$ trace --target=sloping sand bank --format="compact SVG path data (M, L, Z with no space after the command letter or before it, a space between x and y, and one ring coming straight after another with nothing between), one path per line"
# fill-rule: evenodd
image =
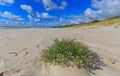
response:
M40 59L41 52L52 43L55 38L61 39L63 38L67 38L76 39L76 41L79 41L84 43L93 51L100 55L103 61L106 65L107 66L101 66L102 70L96 70L94 75L92 73L91 76L119 76L120 76L120 32L120 27L115 28L112 26L102 26L98 27L94 27L96 28L91 27L71 28L67 29L67 28L45 29L0 29L0 76L69 76L90 76L84 71L83 71L80 69L68 67L69 68L64 68L57 66L49 66L43 65L43 64Z

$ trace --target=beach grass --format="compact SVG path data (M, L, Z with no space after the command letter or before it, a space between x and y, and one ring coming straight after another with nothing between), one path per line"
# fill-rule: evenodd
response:
M77 66L79 68L83 68L87 71L89 71L93 69L94 69L95 66L94 66L96 62L98 59L97 55L88 49L88 47L83 44L83 43L75 41L76 40L69 39L65 39L61 40L55 39L54 42L54 44L49 47L47 47L49 48L45 50L42 56L43 60L43 61L48 62L51 64L65 66L63 67L73 66Z
M64 26L61 26L61 28L71 28L72 27L77 28L83 26L100 26L98 25L108 26L112 25L118 22L120 22L120 17L118 15L117 17L105 19L106 20L95 20L91 22L80 24L76 24Z

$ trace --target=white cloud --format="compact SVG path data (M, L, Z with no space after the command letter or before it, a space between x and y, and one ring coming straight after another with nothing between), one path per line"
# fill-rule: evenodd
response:
M0 5L4 5L13 4L14 2L14 0L0 0Z
M21 4L21 8L30 14L33 14L33 10L31 6L25 4Z
M120 7L119 9L120 5L120 0L92 0L92 7L95 9L89 8L88 8L83 12L85 13L77 16L72 15L66 18L71 18L76 20L76 22L79 18L80 19L82 20L79 20L81 24L82 23L89 22L95 20L100 20L113 17L118 16L120 16L120 9L119 11Z
M42 18L46 19L55 18L54 16L50 16L48 13L44 13L44 12L40 14L41 13L37 12L36 13L37 18Z
M42 0L42 1L44 5L44 7L47 11L52 10L64 10L67 5L66 1L62 1L60 4L62 5L59 5L52 0ZM37 2L41 2L41 0L36 0Z
M30 22L36 22L36 23L40 22L40 19L36 18L34 18L30 15L26 16L29 18Z
M7 24L10 22L6 20L0 20L0 25Z
M32 20L33 19L31 15L26 16L28 17L31 22Z
M21 8L27 12L29 14L27 16L29 20L29 24L32 25L41 25L41 21L45 22L44 21L44 19L54 19L55 17L48 14L50 13L44 13L46 12L41 13L34 11L31 6L25 4L23 5L22 3Z
M47 10L57 9L57 7L58 7L56 3L51 0L42 0L45 8Z
M43 18L50 18L49 14L47 13L42 13Z
M0 16L11 20L21 21L25 20L23 19L19 16L13 14L10 12L6 11L4 12L0 12Z
M29 27L31 25L27 22L23 21L16 21L4 20L0 20L0 26L5 26L3 27L7 26L6 27L10 26L21 27Z
M32 8L31 6L25 4L23 5L22 3L21 8L31 15L35 17L37 18L35 19L40 18L44 18L45 19L56 18L54 16L50 16L49 13L46 13L42 12L44 13L35 12ZM30 16L29 17L30 19Z
M119 16L120 16L120 0L92 0L92 8L88 8L83 12L85 13L75 16L76 15L72 15L68 17L62 17L59 19L58 20L60 21L54 21L56 22L49 23L49 26L55 25L54 26L66 25L75 24L89 22L95 20L100 20L112 17ZM54 0L40 0L43 1L44 6L46 9L47 10L59 10L57 9L61 10L66 8L65 7L67 6L67 3L63 1L59 4L61 5L58 5L58 3L55 3Z
M102 10L97 10L97 11L90 9L92 8L87 8L85 12L84 11L85 16L91 19L91 20L94 19L92 20L100 19L98 20L103 19L105 18L102 16Z
M78 24L81 23L81 19L74 19L68 20L62 19L61 21L61 18L59 23L62 24L59 26L64 25Z
M64 17L60 17L58 20L60 21L54 21L50 23L48 23L48 26L54 27L65 26L66 25L77 24L81 23L81 19L77 18L79 19L67 19ZM67 15L66 17L68 17Z
M68 25L75 24L79 24L81 22L78 20L61 20L61 19L60 17L60 21L49 23L48 26L55 27Z
M27 16L29 20L29 22L28 22L30 26L35 27L47 27L49 25L45 23L47 22L45 21L49 21L51 19L55 19L56 17L48 15L50 14L48 13L43 13L45 12L42 13L36 12L35 15L29 15Z
M59 9L64 10L62 9L66 9L65 8L67 5L68 4L64 1L62 1L61 4L61 6L59 6Z
M103 19L117 16L120 16L120 0L93 0L92 3L93 8L98 9L96 10L88 8L85 12L85 15L90 18L97 19Z

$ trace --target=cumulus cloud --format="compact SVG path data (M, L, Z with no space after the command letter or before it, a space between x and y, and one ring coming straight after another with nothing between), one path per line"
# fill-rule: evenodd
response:
M3 25L4 23L4 25L9 23L9 21L5 20L0 20L0 25Z
M31 6L25 4L21 4L21 8L30 14L33 14L33 10Z
M29 18L30 22L36 22L36 23L40 22L40 19L36 18L34 18L30 15L26 16Z
M29 15L27 16L29 20L29 22L28 22L30 26L35 27L48 27L46 26L50 27L48 26L50 25L46 24L46 21L50 21L51 19L55 19L55 17L53 16L51 16L47 13L42 12L44 13L42 13L36 12L35 15Z
M61 4L61 6L59 6L59 9L64 10L62 9L66 9L65 8L67 5L68 4L64 1L62 1Z
M57 8L57 4L51 0L42 0L45 8L46 8L46 10L56 9Z
M95 20L102 20L108 18L114 17L116 16L120 16L120 9L119 11L120 7L120 0L92 0L91 4L92 8L87 8L84 12L84 13L77 16L73 15L72 15L68 17L62 17L58 20L60 21L56 21L48 24L51 25L57 26L64 25L76 24L88 22ZM44 6L46 10L51 10L62 9L60 10L64 9L65 9L65 8L67 5L68 4L64 1L61 2L60 5L56 4L53 0L41 0L42 1L43 1ZM38 1L40 1L38 0L36 0Z
M77 24L81 23L81 19L69 19L71 20L62 19L61 21L61 18L59 23L61 23L60 26L65 25Z
M37 12L36 13L37 18L42 18L46 19L55 18L54 16L50 16L49 13L44 13L44 12L40 14L41 13Z
M97 11L90 9L92 8L87 8L85 12L84 11L85 16L92 20L93 18L93 20L100 19L98 20L104 19L104 16L102 14L102 10L97 10Z
M67 5L66 1L63 1L60 3L61 5L56 4L53 0L42 0L42 1L44 5L44 7L47 11L52 10L64 10ZM41 2L41 0L36 0L37 2Z
M28 15L28 17L30 19L30 16L31 16L31 17L34 16L37 19L37 18L40 18L40 19L43 18L44 19L56 18L54 16L50 16L49 13L45 13L44 11L43 13L36 12L32 9L32 7L28 5L25 4L23 5L22 3L21 8L26 11L28 14L30 14L30 15ZM31 16L32 15L32 16Z
M92 0L91 4L92 6L92 8L87 8L84 12L84 13L77 16L73 15L67 16L63 16L63 18L61 18L60 17L59 22L55 23L55 25L63 25L76 24L89 22L95 20L100 20L113 17L118 16L120 16L120 0Z
M46 24L49 26L54 27L64 26L74 24L79 24L79 21L77 20L61 20L59 21L58 21Z
M11 12L6 11L4 12L0 12L0 18L4 18L1 20L0 21L0 26L22 26L20 25L24 26L26 22L25 23L24 19L17 15L12 14Z
M33 26L33 25L37 26L41 25L40 26L44 24L41 22L44 22L48 20L49 21L51 19L55 19L57 17L49 15L50 14L45 12L41 13L37 12L33 10L31 6L29 5L24 4L24 6L22 3L21 8L27 12L29 14L27 16L29 20L28 25Z
M0 0L0 5L4 5L13 4L14 2L14 0Z
M23 21L24 19L19 16L13 14L10 12L6 11L4 12L0 12L0 16L11 20L19 21Z
M92 5L94 9L88 8L87 8L85 12L84 12L86 16L92 19L103 19L117 16L120 16L120 7L119 9L120 5L120 0L93 0L92 3ZM96 9L98 10L93 10Z

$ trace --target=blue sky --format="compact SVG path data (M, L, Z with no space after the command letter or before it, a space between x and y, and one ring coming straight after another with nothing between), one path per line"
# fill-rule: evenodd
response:
M120 16L120 0L0 0L0 26L24 26L41 27L46 27L51 26L49 27L56 26L61 26L73 24L77 24L81 23L88 22L95 20L100 20L112 17L119 16Z

